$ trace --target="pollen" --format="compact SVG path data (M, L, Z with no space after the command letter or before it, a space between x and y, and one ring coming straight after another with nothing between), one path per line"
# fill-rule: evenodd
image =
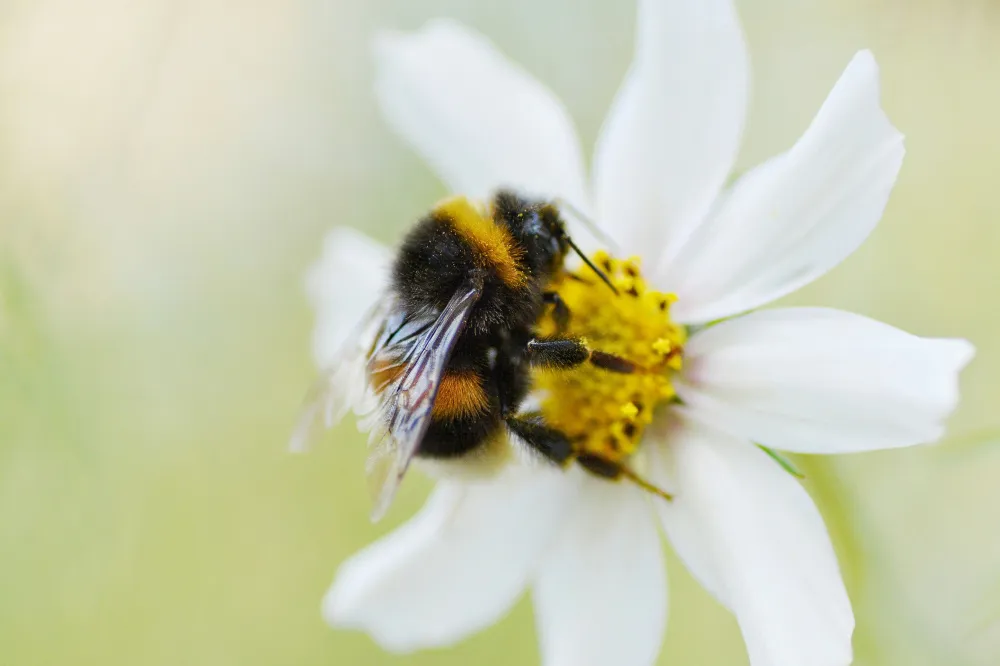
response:
M593 263L604 271L616 288L617 295L586 266L566 274L551 287L570 311L561 328L552 310L540 319L537 332L538 336L582 339L591 351L616 356L628 362L629 372L615 372L587 362L572 368L546 368L533 370L533 382L543 396L541 408L546 422L566 434L572 441L576 455L595 456L613 463L623 462L637 451L645 428L652 421L655 410L676 398L672 378L682 368L686 329L670 320L670 307L676 300L675 295L650 290L642 276L639 258L617 259L602 251L592 256Z

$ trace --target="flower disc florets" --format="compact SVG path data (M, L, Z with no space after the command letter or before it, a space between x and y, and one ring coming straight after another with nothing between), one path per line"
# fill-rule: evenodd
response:
M569 369L540 369L535 372L534 384L543 393L542 412L546 422L569 436L579 454L591 454L616 463L636 452L645 426L651 423L656 406L675 399L672 377L682 366L682 352L686 337L686 328L671 321L668 311L676 296L648 289L639 269L639 258L619 260L599 251L591 260L603 270L617 289L617 294L597 278L588 267L567 274L552 287L571 313L561 328L552 312L539 322L538 335L579 338L592 350L620 357L634 366L634 371L625 373L610 371L588 363Z

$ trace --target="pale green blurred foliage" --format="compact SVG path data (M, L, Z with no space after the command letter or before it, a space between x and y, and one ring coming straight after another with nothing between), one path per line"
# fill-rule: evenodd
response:
M455 0L183 2L179 0L9 0L0 7L0 663L18 666L60 664L517 664L538 662L529 604L523 601L506 621L454 649L399 658L383 653L364 635L331 631L319 619L319 600L340 561L414 512L430 484L412 477L385 523L369 525L361 439L346 422L322 449L302 458L286 454L284 443L313 370L309 353L310 317L301 278L330 226L348 223L390 242L444 191L429 171L378 120L370 93L369 39L377 27L415 28L426 18L449 14L483 31L566 101L589 147L631 55L632 2L558 0L466 3ZM908 156L883 223L865 246L835 271L789 300L855 310L920 334L970 337L980 352L963 378L964 402L950 425L955 440L943 446L822 460L798 459L833 534L859 621L855 639L858 665L956 666L1000 663L1000 438L988 429L999 424L1000 316L995 288L1000 282L1000 5L990 0L743 0L740 4L754 60L754 101L741 168L784 148L802 131L855 49L871 47L882 65L885 108L907 137ZM662 664L745 664L737 624L671 560L671 617Z

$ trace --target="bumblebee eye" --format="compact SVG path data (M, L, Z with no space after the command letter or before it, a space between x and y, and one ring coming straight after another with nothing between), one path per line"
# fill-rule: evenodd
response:
M553 256L558 256L562 252L561 244L558 238L554 236L550 236L549 239L550 245L550 249Z
M532 237L541 237L546 230L539 219L537 215L533 215L525 224L524 229L525 234Z

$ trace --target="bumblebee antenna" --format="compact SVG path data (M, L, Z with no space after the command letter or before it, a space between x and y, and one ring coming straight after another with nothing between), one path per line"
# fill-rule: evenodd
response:
M619 465L618 468L621 474L629 480L634 483L642 489L668 501L673 501L673 495L670 494L642 478L630 469L624 465Z
M607 286L617 295L620 293L611 281L607 274L594 264L581 250L568 235L563 234L563 236L569 245L583 261L588 267L592 269Z
M621 254L620 249L615 241L596 225L597 224L566 199L560 197L553 200L557 207L562 208L570 213L589 230L592 235L615 254Z

